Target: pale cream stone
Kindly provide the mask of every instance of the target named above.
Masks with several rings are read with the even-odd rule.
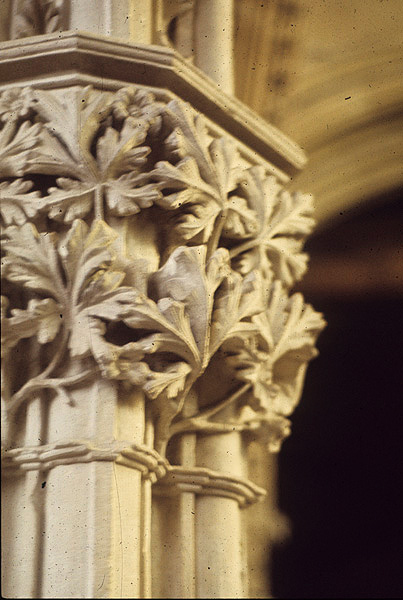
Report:
[[[314,226],[311,196],[291,193],[285,187],[290,176],[306,161],[296,145],[218,87],[172,49],[100,37],[87,23],[83,3],[71,3],[68,27],[83,22],[89,33],[64,32],[5,42],[0,57],[1,94],[0,99],[0,191],[4,236],[2,327],[5,375],[3,393],[3,491],[8,506],[3,515],[3,594],[10,597],[248,597],[248,552],[246,515],[266,492],[248,478],[248,444],[252,438],[276,452],[290,429],[289,417],[300,397],[307,363],[316,355],[315,341],[324,324],[323,317],[289,290],[307,269],[302,245]],[[197,4],[193,17],[196,37],[214,20],[217,43],[219,18],[207,1]],[[133,20],[120,35],[120,24],[99,11],[101,34],[133,36]],[[59,27],[64,3],[41,4],[46,28]],[[25,5],[14,2],[13,31],[22,33]],[[231,92],[231,70],[217,78]],[[233,4],[225,2],[220,8],[230,20]],[[223,38],[224,52],[230,55],[231,33]],[[212,78],[216,63],[211,55],[207,69]],[[107,12],[114,4],[107,1],[101,5]],[[140,8],[130,3],[130,16]],[[141,41],[149,42],[149,26]]]

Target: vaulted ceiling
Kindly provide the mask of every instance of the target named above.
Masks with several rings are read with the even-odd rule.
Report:
[[[346,216],[354,208],[376,197],[403,187],[403,36],[402,32],[403,2],[399,0],[235,0],[236,14],[235,32],[236,92],[241,99],[299,143],[307,153],[309,161],[303,172],[294,179],[292,186],[314,193],[316,200],[316,214],[321,226],[330,225],[335,217]]]

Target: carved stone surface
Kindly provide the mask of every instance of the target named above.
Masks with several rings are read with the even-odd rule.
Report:
[[[170,47],[136,45],[120,40],[112,40],[105,37],[99,37],[83,32],[77,33],[68,31],[55,34],[6,42],[2,46],[0,57],[0,81],[6,87],[24,86],[28,80],[33,82],[34,87],[45,88],[59,88],[64,86],[93,84],[97,88],[100,84],[99,60],[102,59],[102,90],[113,90],[131,83],[156,89],[166,98],[174,96],[168,90],[174,92],[242,143],[242,152],[247,153],[246,145],[255,158],[260,155],[266,161],[266,166],[283,181],[305,165],[306,157],[301,148],[279,130],[265,121],[234,97],[223,92],[207,77]]]
[[[271,448],[276,449],[289,428],[288,417],[299,398],[306,364],[315,354],[314,343],[324,321],[297,293],[289,297],[287,291],[304,273],[307,261],[301,245],[313,226],[311,197],[289,193],[260,166],[241,169],[238,149],[229,137],[212,137],[202,116],[182,101],[161,102],[142,89],[128,88],[112,93],[76,86],[55,92],[28,88],[6,90],[0,98],[1,212],[5,227],[3,235],[5,292],[2,330],[5,359],[11,361],[21,341],[34,336],[42,347],[44,370],[23,382],[5,399],[6,414],[11,415],[39,389],[46,389],[70,402],[69,389],[97,375],[143,388],[151,404],[155,422],[156,448],[163,453],[170,436],[184,431],[207,430],[213,432],[251,429],[264,432]],[[164,242],[157,270],[151,264],[131,262],[120,249],[126,245],[121,223],[140,214],[154,223],[156,239]],[[233,385],[223,400],[214,398],[205,406],[194,407],[191,416],[184,408],[190,390],[205,377],[206,368],[210,367],[209,378],[227,368]],[[76,367],[74,375],[58,376],[58,369],[67,356]],[[124,337],[119,339],[118,326],[124,326]]]
[[[35,376],[13,383],[4,404],[9,418],[40,389],[47,389],[71,402],[68,389],[98,375],[144,389],[153,410],[157,451],[163,452],[171,436],[185,431],[255,430],[265,434],[271,449],[276,449],[289,428],[288,417],[298,400],[307,363],[315,354],[314,343],[324,321],[297,293],[289,297],[287,291],[303,274],[307,265],[302,245],[313,226],[311,197],[290,193],[260,166],[239,169],[240,159],[237,147],[229,137],[212,137],[204,118],[183,101],[160,102],[143,89],[127,88],[111,93],[77,86],[51,92],[30,88],[5,90],[0,99],[1,213],[4,224],[2,273],[5,280],[2,330],[6,367],[23,340],[34,337],[39,341],[44,369]],[[162,241],[161,258],[156,268],[148,262],[128,260],[123,223],[139,216],[153,222],[156,239]],[[214,398],[206,405],[183,410],[192,387],[203,384],[208,366],[210,379],[226,368],[233,384],[223,399]],[[68,359],[76,370],[68,376],[59,376],[60,364]]]
[[[2,230],[2,334],[3,362],[2,395],[4,492],[6,505],[4,539],[7,545],[5,588],[9,596],[44,597],[83,597],[209,597],[213,590],[220,598],[247,594],[244,518],[239,510],[263,498],[264,491],[249,480],[245,443],[261,440],[275,451],[291,427],[288,419],[301,394],[305,370],[324,320],[291,289],[307,269],[303,243],[313,226],[311,197],[286,191],[284,182],[304,158],[291,142],[239,106],[236,101],[213,90],[211,83],[170,49],[139,47],[80,34],[63,34],[7,43],[0,60],[6,81],[0,96],[0,186]],[[30,87],[10,83],[10,64],[20,82],[36,71]],[[104,77],[101,90],[96,67],[101,54]],[[119,84],[123,72],[139,86],[129,87]],[[24,528],[13,515],[24,509]],[[48,71],[50,53],[59,76]],[[81,65],[79,74],[69,70],[76,61]],[[210,559],[215,566],[205,574]]]
[[[67,4],[66,0],[14,0],[12,5],[11,28],[11,38],[17,39],[37,35],[49,33],[64,29],[66,25],[66,18]]]

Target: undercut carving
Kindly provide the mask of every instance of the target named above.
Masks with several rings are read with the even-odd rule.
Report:
[[[88,87],[74,86],[56,91],[8,89],[0,98],[0,187],[4,255],[2,275],[6,283],[2,305],[2,330],[6,373],[20,344],[30,337],[37,341],[43,369],[35,375],[14,382],[5,391],[5,412],[8,420],[39,391],[47,389],[72,404],[68,390],[98,376],[144,390],[152,411],[155,428],[155,447],[163,456],[170,437],[187,431],[254,431],[265,438],[271,450],[277,450],[290,429],[288,417],[299,400],[307,362],[315,356],[315,341],[325,322],[297,293],[289,297],[288,290],[304,273],[307,259],[301,247],[313,226],[311,197],[291,194],[261,165],[244,166],[235,140],[215,134],[204,117],[181,100],[162,101],[143,89],[125,88],[111,93]],[[223,398],[200,398],[197,406],[189,407],[188,400],[193,389],[203,389],[204,381],[219,377],[223,368],[232,383]],[[149,247],[160,256],[157,266],[145,258],[141,274],[138,260],[127,250],[129,228],[153,227],[154,237],[149,243],[132,235],[130,245],[142,252]],[[74,373],[63,371],[64,364],[74,365]]]

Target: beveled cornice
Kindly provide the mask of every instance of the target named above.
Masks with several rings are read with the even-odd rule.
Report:
[[[276,128],[265,121],[238,100],[224,93],[212,80],[173,49],[161,46],[139,45],[86,33],[65,32],[3,42],[0,46],[0,87],[26,85],[55,88],[70,85],[91,83],[104,89],[115,89],[127,83],[134,83],[172,92],[188,102],[216,123],[286,174],[290,176],[305,165],[306,158],[302,149]]]

